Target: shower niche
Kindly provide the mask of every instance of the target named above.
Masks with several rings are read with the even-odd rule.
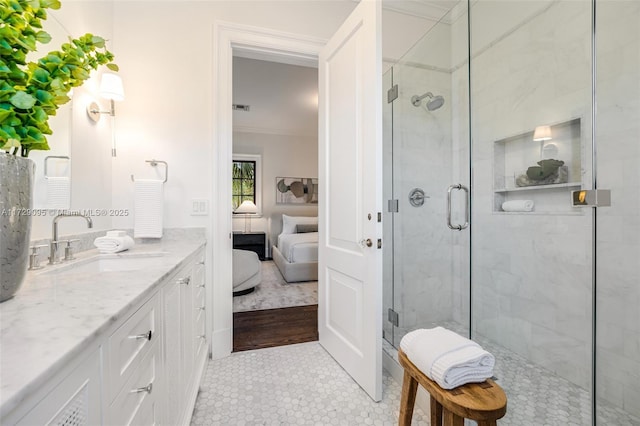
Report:
[[[540,127],[525,133],[495,141],[493,149],[494,178],[493,187],[493,213],[500,214],[581,214],[579,210],[573,209],[570,199],[571,191],[582,187],[582,157],[581,118],[576,118],[567,121]],[[504,211],[503,204],[509,201],[525,201],[533,201],[534,206],[531,211]]]

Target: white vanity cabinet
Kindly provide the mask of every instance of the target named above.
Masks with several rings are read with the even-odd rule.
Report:
[[[163,288],[164,348],[164,366],[167,394],[163,424],[171,426],[175,425],[188,424],[196,399],[199,385],[206,361],[207,349],[205,332],[203,326],[206,318],[204,305],[205,297],[204,250],[200,250],[192,261],[175,274]]]
[[[204,252],[202,247],[184,259],[178,269],[158,284],[148,283],[151,288],[145,298],[131,307],[131,312],[122,314],[89,345],[41,384],[40,389],[24,398],[16,408],[0,420],[2,424],[16,424],[21,426],[44,425],[84,426],[89,425],[187,425],[190,421],[208,353],[205,331],[206,316],[205,303],[206,298]]]

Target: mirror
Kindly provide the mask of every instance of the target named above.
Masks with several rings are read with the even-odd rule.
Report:
[[[72,101],[58,108],[57,115],[50,118],[49,123],[54,134],[46,136],[51,150],[45,151],[31,151],[28,157],[35,162],[36,167],[33,191],[33,208],[38,209],[52,209],[61,210],[70,208],[71,178],[70,150],[72,121]],[[28,61],[35,61],[51,50],[57,49],[61,44],[67,41],[70,35],[56,18],[54,11],[49,11],[47,20],[43,22],[43,29],[49,33],[52,38],[48,44],[38,44],[38,50],[28,57]],[[45,177],[45,168],[47,173]]]

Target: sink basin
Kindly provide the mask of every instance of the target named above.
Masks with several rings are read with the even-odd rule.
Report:
[[[155,252],[153,253],[141,253],[126,255],[108,254],[96,256],[58,267],[43,274],[79,273],[86,274],[131,271],[140,270],[163,265],[165,261],[163,257],[165,252]]]

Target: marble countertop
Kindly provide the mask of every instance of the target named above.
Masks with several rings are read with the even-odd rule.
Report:
[[[145,266],[144,270],[115,272],[49,274],[56,266],[48,266],[36,271],[29,271],[21,288],[13,298],[0,304],[0,417],[7,415],[26,397],[33,393],[65,365],[89,345],[99,339],[108,328],[146,298],[191,255],[206,243],[203,238],[138,244],[133,248],[119,254],[124,256],[163,252],[162,262],[154,266]],[[97,250],[90,250],[77,255],[77,262],[98,255]]]

